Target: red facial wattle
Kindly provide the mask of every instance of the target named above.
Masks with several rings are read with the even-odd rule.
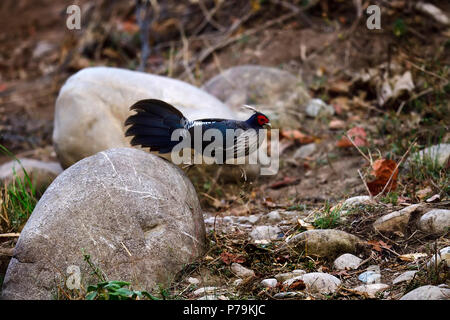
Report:
[[[267,119],[268,118],[262,115],[258,115],[257,118],[258,124],[262,126],[263,125],[269,122],[269,120]]]

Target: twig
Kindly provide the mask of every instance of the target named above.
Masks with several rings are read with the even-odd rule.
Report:
[[[0,238],[15,237],[19,237],[20,235],[20,233],[3,233],[5,234],[0,234]]]
[[[139,34],[142,47],[142,50],[140,59],[140,63],[138,69],[140,71],[145,71],[146,62],[150,54],[149,37],[149,28],[151,11],[151,7],[155,6],[156,12],[158,7],[157,1],[153,0],[151,4],[149,0],[136,0],[136,17],[138,25],[140,30]]]
[[[371,166],[372,164],[372,162],[370,158],[365,155],[362,151],[355,143],[351,137],[347,134],[345,135],[355,147],[360,153],[370,164]]]
[[[368,193],[370,198],[373,199],[372,195],[369,188],[368,187],[368,186],[360,170],[358,168],[358,172],[361,179],[362,180],[365,187]]]

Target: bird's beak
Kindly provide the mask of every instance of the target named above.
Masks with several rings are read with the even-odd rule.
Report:
[[[265,123],[263,127],[267,129],[271,128],[271,124],[269,123]]]

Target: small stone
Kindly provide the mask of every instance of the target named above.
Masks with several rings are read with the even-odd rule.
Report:
[[[273,222],[277,222],[281,220],[282,218],[279,212],[277,211],[272,211],[267,214],[267,216],[268,220]]]
[[[399,232],[402,234],[404,233],[409,221],[411,213],[412,213],[422,205],[420,204],[415,204],[407,207],[398,211],[394,211],[379,218],[374,222],[373,226],[375,230],[380,232],[387,233],[392,233]]]
[[[400,283],[410,281],[412,280],[417,272],[418,271],[406,271],[394,279],[392,282],[394,285]]]
[[[199,298],[196,299],[198,300],[229,300],[228,298],[223,295],[218,296],[216,295],[207,295],[203,296]]]
[[[450,229],[450,210],[446,209],[434,209],[429,211],[423,215],[420,219],[418,223],[419,228],[423,231],[435,234],[438,234],[446,232]]]
[[[242,216],[238,217],[237,222],[242,223],[246,223],[246,222],[252,225],[256,223],[257,223],[260,218],[259,216],[255,215],[251,215],[249,216]]]
[[[436,255],[433,255],[433,256],[427,264],[427,268],[434,267],[436,262],[439,266],[443,261],[450,269],[450,246],[449,246],[440,250],[436,258]]]
[[[350,198],[345,201],[344,204],[345,207],[353,207],[353,206],[369,204],[374,203],[373,199],[369,196],[356,196],[351,198]]]
[[[283,273],[275,275],[276,280],[278,280],[278,282],[283,282],[289,279],[300,276],[306,274],[306,271],[299,269],[295,270],[294,270],[291,272]]]
[[[196,290],[192,293],[195,296],[205,295],[205,294],[209,295],[213,295],[220,291],[219,287],[209,286],[207,287],[200,288]]]
[[[253,224],[257,223],[260,217],[256,215],[250,215],[248,218],[249,223],[252,224]]]
[[[190,284],[194,285],[198,285],[200,282],[200,280],[196,278],[192,277],[190,277],[185,280]]]
[[[333,115],[335,111],[333,107],[325,103],[323,100],[319,99],[311,99],[306,108],[306,114],[310,117],[314,118],[318,116],[319,115]]]
[[[430,285],[426,285],[415,289],[403,296],[400,300],[450,300],[450,289],[442,288],[435,286]]]
[[[233,283],[233,285],[237,287],[238,286],[243,282],[243,279],[236,279]]]
[[[238,277],[243,278],[247,278],[255,276],[255,274],[253,270],[246,268],[240,264],[238,263],[232,263],[231,268],[231,269]]]
[[[311,144],[304,145],[297,149],[293,156],[294,159],[304,159],[310,157],[317,149],[316,144],[314,143],[309,143]]]
[[[426,148],[418,152],[411,155],[405,164],[405,168],[409,167],[411,161],[413,161],[417,164],[421,165],[428,161],[436,163],[440,166],[445,166],[450,156],[450,144],[444,144],[434,145]]]
[[[376,283],[380,281],[381,280],[381,276],[379,267],[377,266],[369,266],[367,269],[369,270],[365,272],[360,274],[358,277],[359,280],[367,284]]]
[[[340,270],[350,270],[357,269],[359,265],[362,261],[363,260],[351,254],[346,253],[340,256],[334,261],[333,265],[335,269]]]
[[[367,284],[356,287],[354,290],[368,294],[369,297],[374,298],[376,297],[376,293],[383,291],[389,288],[389,285],[380,283],[375,283],[377,284]]]
[[[344,253],[356,252],[358,247],[362,244],[361,240],[357,237],[341,230],[331,229],[322,229],[318,230],[310,230],[297,234],[288,240],[286,246],[282,249],[286,249],[294,247],[300,250],[306,250],[307,255],[313,255],[323,257],[336,257]]]
[[[289,298],[299,296],[304,296],[304,293],[300,292],[281,292],[274,295],[274,298],[278,299]]]
[[[38,59],[49,53],[51,51],[55,49],[56,47],[57,46],[44,40],[43,40],[39,42],[38,43],[33,51],[32,56],[33,59]]]
[[[324,294],[334,293],[338,288],[342,282],[338,278],[326,273],[314,272],[312,273],[308,273],[303,275],[302,279],[306,285],[306,289],[310,292],[316,292]]]
[[[329,128],[332,130],[336,130],[343,129],[346,127],[346,123],[344,121],[337,119],[333,119],[335,120],[331,120],[329,124]]]
[[[265,279],[261,281],[261,285],[267,288],[272,288],[276,287],[276,286],[278,282],[277,280],[273,278],[268,278],[270,279]]]
[[[257,226],[251,231],[250,236],[253,240],[265,240],[267,241],[276,240],[281,232],[280,228],[276,226]]]

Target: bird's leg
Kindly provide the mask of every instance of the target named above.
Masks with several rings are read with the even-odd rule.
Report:
[[[241,178],[244,178],[244,181],[247,181],[247,178],[245,169],[241,166],[239,166],[239,168],[241,172]]]

